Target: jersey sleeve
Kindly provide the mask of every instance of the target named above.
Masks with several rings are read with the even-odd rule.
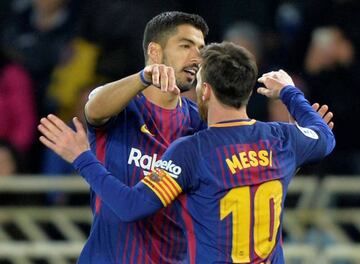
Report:
[[[300,90],[292,86],[286,86],[281,92],[280,97],[290,112],[297,122],[295,125],[285,125],[286,135],[291,141],[292,146],[295,152],[297,167],[305,163],[319,160],[331,153],[335,146],[335,139],[331,130],[317,112],[313,110],[313,109]]]
[[[86,151],[76,158],[72,165],[89,184],[94,192],[101,197],[102,201],[107,204],[122,221],[134,221],[145,217],[154,213],[158,210],[163,207],[157,196],[151,191],[144,184],[140,182],[133,187],[127,186],[114,176],[99,162],[91,151]]]
[[[190,191],[194,186],[196,181],[194,176],[195,172],[194,163],[194,150],[188,140],[192,136],[181,138],[173,142],[163,155],[162,158],[155,163],[155,169],[141,181],[155,193],[164,206],[168,205],[179,195],[183,192]]]

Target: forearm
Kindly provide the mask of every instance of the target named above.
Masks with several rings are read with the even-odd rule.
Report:
[[[89,123],[95,125],[99,125],[107,121],[111,117],[120,113],[137,94],[142,91],[145,87],[142,83],[139,77],[139,72],[114,82],[106,84],[99,89],[91,96],[86,104],[85,109],[85,114],[87,119]]]
[[[334,136],[330,128],[316,111],[312,108],[310,104],[305,98],[303,93],[298,89],[292,86],[288,86],[283,88],[280,94],[280,98],[286,106],[291,115],[293,116],[298,124],[303,127],[308,127],[314,129],[326,137],[326,138],[329,143],[327,152],[331,151],[335,144]]]
[[[162,207],[160,200],[146,191],[146,187],[139,184],[133,187],[128,187],[108,172],[90,151],[86,151],[79,156],[74,162],[73,164],[76,170],[84,177],[96,194],[100,196],[103,202],[109,206],[113,211],[123,221],[132,221],[140,219],[154,213]]]

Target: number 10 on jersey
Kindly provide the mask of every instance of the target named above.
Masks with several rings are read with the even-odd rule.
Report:
[[[253,232],[254,250],[257,255],[264,259],[268,257],[275,245],[277,234],[280,224],[281,207],[283,191],[281,182],[277,180],[263,183],[258,187],[254,195],[254,198],[251,202],[251,191],[250,186],[239,187],[231,190],[220,200],[220,221],[232,214],[232,249],[231,253],[232,261],[238,263],[246,263],[251,261],[250,256],[250,237],[251,231],[250,229],[253,225]],[[251,221],[252,211],[254,224],[251,225]]]

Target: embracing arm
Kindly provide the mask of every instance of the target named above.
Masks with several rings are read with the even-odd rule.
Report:
[[[89,184],[94,192],[101,198],[103,202],[109,206],[112,210],[121,220],[126,222],[138,220],[154,213],[163,207],[163,205],[159,199],[153,194],[147,186],[141,182],[132,187],[127,186],[111,174],[96,158],[92,152],[89,150],[84,152],[75,159],[73,163],[74,167]]]
[[[88,122],[93,125],[100,125],[105,123],[111,117],[121,112],[136,95],[147,87],[152,86],[158,87],[163,91],[169,91],[177,94],[180,92],[175,83],[175,79],[174,70],[170,67],[160,64],[147,65],[141,72],[140,72],[111,83],[109,83],[97,88],[90,94],[89,99],[85,106],[85,114]]]
[[[263,83],[266,87],[257,88],[259,93],[274,99],[280,98],[286,106],[299,125],[303,127],[314,128],[324,138],[327,143],[326,155],[332,151],[335,145],[335,139],[331,129],[333,125],[332,123],[327,124],[327,117],[317,113],[305,98],[303,93],[295,87],[291,78],[285,71],[281,70],[280,71],[272,72],[264,74],[259,80],[259,82]]]
[[[47,117],[41,119],[38,129],[42,134],[40,141],[68,162],[73,163],[74,166],[87,181],[91,187],[112,210],[124,221],[133,221],[142,218],[155,212],[163,207],[163,203],[144,183],[140,182],[133,187],[128,187],[111,174],[96,158],[91,152],[88,140],[84,129],[77,117],[73,120],[76,130],[75,132],[60,119],[52,114]]]

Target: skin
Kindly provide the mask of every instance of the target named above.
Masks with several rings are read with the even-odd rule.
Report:
[[[153,84],[147,87],[142,84],[139,73],[134,74],[120,80],[105,85],[100,89],[90,98],[85,107],[85,114],[90,124],[95,125],[100,125],[104,123],[111,117],[121,112],[127,105],[139,92],[143,92],[144,96],[150,101],[159,106],[168,109],[174,109],[179,101],[180,93],[179,87],[188,86],[193,82],[200,62],[200,50],[205,45],[203,33],[191,25],[186,24],[178,26],[176,31],[168,39],[163,48],[159,43],[150,42],[148,46],[148,58],[147,65],[144,69],[144,76],[147,81]],[[193,70],[193,74],[188,72]]]
[[[41,119],[38,128],[42,135],[39,140],[47,147],[51,149],[67,161],[71,163],[82,153],[91,149],[84,129],[79,119],[75,117],[73,120],[76,131],[74,131],[60,119],[54,115],[51,114]],[[246,113],[246,108],[235,109],[225,108],[217,100],[212,91],[212,86],[202,81],[200,77],[197,87],[198,98],[200,98],[200,104],[206,104],[208,123],[215,123],[235,118],[243,118]],[[282,70],[265,74],[257,80],[265,86],[258,89],[258,93],[262,94],[270,98],[275,99],[279,97],[281,89],[287,85],[292,84],[292,78],[285,72]],[[319,108],[319,104],[314,104],[313,107],[330,127],[331,129],[333,126],[332,118],[333,114],[328,111],[328,107],[325,105]],[[227,115],[223,115],[223,111],[227,111]]]

